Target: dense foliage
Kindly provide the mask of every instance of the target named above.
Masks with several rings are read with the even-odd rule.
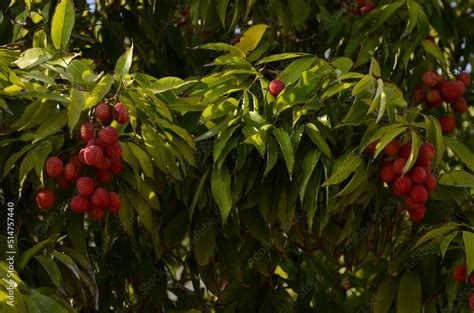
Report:
[[[366,1],[361,10],[360,1],[254,1],[232,0],[153,1],[15,0],[0,3],[0,164],[2,216],[0,307],[8,312],[470,312],[468,298],[473,290],[469,275],[474,269],[474,204],[473,107],[464,113],[447,98],[455,90],[457,99],[463,94],[449,84],[471,69],[474,58],[474,8],[471,1]],[[45,162],[54,155],[66,163],[84,147],[82,125],[90,121],[101,129],[109,124],[97,117],[100,103],[123,103],[131,118],[122,124],[116,116],[110,125],[119,132],[123,170],[104,183],[105,190],[117,192],[122,203],[119,212],[77,214],[70,206],[78,188],[62,190]],[[430,191],[422,216],[414,214],[406,199],[418,198],[399,191],[393,182],[398,175],[414,177],[414,166],[437,179],[437,187]],[[15,253],[15,307],[8,304],[10,283],[8,252]],[[404,154],[396,142],[412,145],[397,175],[383,172]],[[37,191],[55,190],[54,206],[37,207]],[[474,102],[474,85],[467,83],[462,87],[467,104]],[[443,116],[454,117],[454,131],[447,131]],[[421,165],[427,148],[434,147],[430,163]],[[432,91],[443,96],[438,102],[426,96]],[[284,83],[284,90],[268,84],[277,79]],[[14,230],[8,229],[9,217],[14,220]],[[433,82],[426,72],[435,71]]]

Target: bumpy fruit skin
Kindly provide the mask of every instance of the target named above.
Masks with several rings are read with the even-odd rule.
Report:
[[[422,184],[426,181],[427,177],[427,173],[425,169],[424,168],[419,166],[414,166],[410,172],[410,176],[413,182],[417,184]]]
[[[285,87],[285,84],[280,80],[272,80],[269,84],[268,90],[272,96],[277,97]]]
[[[113,174],[117,174],[122,172],[123,166],[121,160],[112,160],[111,163],[110,169],[109,169]]]
[[[413,101],[417,104],[420,104],[424,102],[425,97],[425,93],[422,87],[420,86],[416,86],[413,91],[412,93],[412,97]]]
[[[454,82],[455,86],[456,84],[457,92],[458,96],[463,96],[465,92],[466,87],[462,81],[456,80]]]
[[[107,206],[109,202],[109,197],[108,192],[103,188],[101,187],[96,189],[93,193],[91,197],[91,202],[94,207],[103,209],[103,208],[107,207]]]
[[[444,82],[441,87],[441,94],[443,98],[446,102],[451,103],[459,96],[458,91],[458,87],[456,83],[454,82]]]
[[[109,158],[104,157],[95,164],[96,168],[102,170],[106,170],[110,168],[111,164],[111,159]]]
[[[432,166],[432,162],[428,160],[418,157],[415,163],[415,165],[420,166],[424,168],[428,171],[430,171]]]
[[[459,97],[455,99],[456,100],[452,103],[452,107],[453,111],[454,111],[461,114],[465,113],[468,109],[468,104],[464,97]]]
[[[74,163],[68,163],[64,168],[64,176],[67,180],[71,181],[75,181],[79,176],[76,166]]]
[[[433,108],[437,108],[441,106],[442,104],[442,99],[440,91],[436,89],[431,89],[426,95],[426,103],[428,106],[429,107]]]
[[[471,85],[471,80],[469,74],[467,72],[464,72],[460,73],[460,74],[457,79],[460,81],[462,81],[464,83],[465,87],[469,87],[470,83]]]
[[[89,140],[86,145],[86,147],[92,146],[94,145],[98,146],[102,149],[104,150],[106,146],[106,142],[105,144],[101,139],[95,138],[90,140]]]
[[[106,151],[106,155],[112,159],[120,159],[121,156],[123,152],[123,149],[119,142],[116,143],[112,145],[107,145],[105,151]]]
[[[419,156],[417,156],[421,159],[430,161],[434,159],[436,154],[436,151],[434,145],[430,143],[425,143],[421,145],[419,151]]]
[[[71,207],[72,211],[79,213],[84,213],[89,210],[91,209],[91,203],[89,199],[89,198],[83,196],[77,195],[78,196],[74,196],[71,200]]]
[[[410,144],[403,144],[399,152],[399,157],[401,158],[408,159],[410,156],[412,149],[412,145]]]
[[[74,164],[77,173],[81,173],[84,169],[84,163],[82,163],[82,161],[79,155],[80,154],[76,154],[72,157],[71,157],[69,162],[73,164]]]
[[[109,192],[109,203],[108,207],[110,212],[113,213],[117,213],[120,209],[121,205],[121,201],[120,197],[117,193],[113,192]]]
[[[95,107],[95,112],[94,110],[95,115],[99,121],[103,124],[106,124],[111,120],[112,116],[112,110],[110,106],[107,103],[103,102],[101,103]]]
[[[380,172],[380,177],[382,181],[388,184],[390,184],[394,181],[397,176],[397,175],[394,170],[393,164],[392,163],[388,163],[386,164],[385,164]]]
[[[408,209],[409,217],[412,221],[417,222],[421,221],[424,217],[425,215],[426,209],[424,205],[418,205],[418,206],[412,209]]]
[[[394,161],[393,166],[394,172],[399,175],[401,175],[403,171],[403,169],[407,161],[408,160],[403,158],[399,158]]]
[[[93,207],[88,211],[88,215],[89,219],[94,220],[92,221],[97,221],[103,218],[104,214],[105,214],[104,209]]]
[[[374,156],[376,149],[376,147],[379,141],[377,141],[379,140],[375,141],[369,144],[367,148],[368,152],[368,153],[370,156]]]
[[[93,145],[90,146],[85,148],[84,157],[86,164],[94,166],[96,165],[104,159],[104,154],[103,150],[99,146]]]
[[[37,207],[43,210],[47,210],[52,207],[55,201],[56,197],[55,193],[53,191],[47,190],[41,190],[43,191],[39,191],[36,195],[36,201]]]
[[[392,186],[392,191],[395,195],[400,196],[407,195],[410,191],[412,186],[412,182],[410,178],[406,175],[396,178]]]
[[[424,186],[420,185],[415,185],[411,188],[409,196],[411,201],[418,204],[425,204],[428,198],[428,193]]]
[[[129,120],[129,114],[128,107],[124,104],[119,102],[115,104],[113,108],[113,116],[117,123],[122,124],[126,124]]]
[[[79,157],[79,161],[83,164],[87,164],[85,158],[85,154],[86,148],[84,148],[80,150],[78,155]]]
[[[393,139],[389,144],[385,146],[384,151],[388,156],[392,156],[397,154],[399,151],[401,147],[400,143],[397,139]]]
[[[93,123],[89,122],[86,122],[82,124],[80,128],[80,136],[83,142],[87,142],[92,139],[93,139],[94,135],[94,127]]]
[[[438,74],[432,71],[428,71],[424,73],[422,79],[423,80],[423,84],[430,87],[433,87],[437,84],[438,80]]]
[[[91,195],[94,191],[95,186],[94,182],[92,178],[87,176],[83,176],[85,177],[79,177],[76,182],[76,187],[78,194],[85,196],[87,196]]]
[[[110,145],[114,144],[118,142],[118,133],[116,129],[110,126],[108,126],[99,131],[99,138],[105,143]]]
[[[465,282],[467,278],[467,268],[466,264],[460,264],[455,267],[455,268],[452,275],[453,275],[453,279],[458,282]]]
[[[453,132],[456,127],[456,121],[454,117],[452,116],[444,116],[439,119],[439,121],[442,129],[442,133],[445,134],[449,134]]]
[[[425,183],[424,181],[424,186],[428,192],[429,193],[430,193],[436,188],[437,184],[437,180],[435,176],[430,173],[427,176]]]
[[[98,170],[96,173],[97,180],[98,180],[100,184],[105,185],[110,182],[110,181],[112,177],[112,173],[108,170]]]
[[[45,165],[46,173],[51,177],[57,177],[61,175],[63,171],[63,162],[57,157],[52,156],[48,158]]]

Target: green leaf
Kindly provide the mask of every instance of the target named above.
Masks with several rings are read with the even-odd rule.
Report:
[[[329,158],[332,158],[332,153],[327,143],[321,134],[318,128],[314,124],[310,123],[309,122],[306,126],[306,130],[308,135],[315,145],[320,149],[323,154]]]
[[[293,83],[297,81],[300,77],[303,72],[309,69],[316,60],[316,57],[304,57],[295,60],[282,71],[278,76],[278,78],[288,85]]]
[[[16,267],[19,272],[22,272],[32,257],[33,257],[39,253],[48,246],[53,243],[58,239],[59,235],[54,235],[38,243],[21,254],[21,255],[18,261],[17,267]]]
[[[267,149],[266,154],[267,152],[267,157],[266,164],[264,172],[263,177],[266,177],[271,171],[276,164],[278,159],[278,146],[275,140],[271,137],[268,137],[266,145],[267,145]]]
[[[129,73],[132,64],[133,50],[133,45],[132,43],[131,47],[126,50],[119,58],[116,63],[114,73],[122,77]]]
[[[19,151],[11,155],[5,163],[5,165],[3,171],[3,178],[6,176],[13,167],[18,159],[20,158],[32,148],[35,146],[30,145],[26,145]]]
[[[67,123],[67,111],[65,110],[61,110],[61,111],[56,114],[55,114],[44,121],[37,130],[35,136],[35,141],[46,137],[61,130]]]
[[[135,208],[138,213],[141,222],[145,227],[152,235],[153,232],[153,216],[152,211],[149,205],[142,197],[139,193],[134,192],[131,190],[127,190],[127,196],[130,201]]]
[[[52,20],[51,27],[51,37],[53,44],[55,48],[61,51],[65,51],[67,45],[74,27],[75,19],[75,10],[73,0],[60,0],[56,7]]]
[[[234,45],[237,47],[242,50],[245,54],[247,54],[255,49],[260,41],[265,31],[270,27],[264,24],[257,24],[259,25],[254,25],[250,27],[247,31],[245,31],[239,41]]]
[[[293,169],[294,163],[295,161],[293,148],[290,137],[287,132],[283,129],[279,128],[280,129],[274,129],[274,134],[277,141],[283,154],[290,178],[291,180]]]
[[[28,313],[45,313],[49,312],[62,313],[69,313],[69,311],[54,299],[42,294],[38,291],[32,288],[31,292],[32,292],[30,296],[26,298],[26,302],[28,309]]]
[[[113,77],[108,74],[101,78],[99,82],[90,93],[87,97],[85,104],[84,109],[88,109],[91,108],[100,102],[107,94],[110,90],[113,83]]]
[[[470,170],[474,171],[474,153],[465,145],[460,141],[452,137],[450,137],[444,136],[443,139],[446,144],[459,158]]]
[[[397,289],[397,281],[393,279],[388,278],[380,285],[378,289],[375,297],[375,301],[373,303],[373,313],[389,313],[391,307],[396,295]]]
[[[422,40],[422,45],[425,51],[433,56],[438,60],[440,64],[445,65],[446,63],[446,61],[442,51],[441,50],[435,43],[430,40],[424,39],[426,40]]]
[[[47,256],[41,255],[36,255],[35,258],[43,267],[46,271],[55,287],[58,288],[60,287],[62,278],[61,275],[59,268],[52,258]]]
[[[321,155],[321,152],[315,149],[314,149],[309,152],[306,155],[303,161],[302,179],[300,184],[299,187],[299,193],[300,201],[303,202],[304,197],[308,183],[318,162]]]
[[[352,93],[355,96],[360,94],[364,92],[375,88],[376,80],[373,76],[369,75],[365,75],[354,87]]]
[[[37,145],[32,149],[28,153],[23,160],[20,166],[19,177],[18,176],[19,181],[19,185],[20,195],[21,197],[21,191],[25,180],[27,176],[31,169],[35,168],[37,174],[41,181],[43,181],[42,174],[44,165],[46,158],[52,150],[52,146],[51,142],[46,140]]]
[[[151,83],[148,89],[149,89],[154,93],[160,93],[171,90],[174,90],[182,87],[188,85],[195,83],[195,81],[194,80],[186,81],[176,77],[163,77]]]
[[[438,181],[439,184],[444,185],[458,187],[474,187],[474,175],[464,171],[453,171],[451,172],[442,174]]]
[[[193,233],[194,245],[193,249],[196,262],[200,265],[203,266],[207,265],[211,260],[216,246],[214,223],[212,219],[208,219],[196,224],[195,228]]]
[[[68,124],[70,132],[71,138],[74,128],[78,122],[85,105],[86,98],[88,93],[80,90],[75,87],[71,88],[71,98],[67,113],[68,117]]]
[[[417,272],[412,271],[405,273],[400,282],[397,299],[397,313],[421,313],[422,301],[422,290],[420,278]]]
[[[151,177],[153,177],[153,165],[148,154],[140,148],[137,144],[129,142],[128,145],[129,146],[131,151],[138,161],[146,176]]]
[[[322,186],[328,186],[340,183],[349,177],[351,173],[353,173],[360,165],[363,161],[363,159],[355,153],[351,152],[342,156],[336,161],[338,165],[334,169],[332,174],[328,180],[324,182]]]
[[[411,139],[412,149],[409,157],[404,167],[403,166],[403,171],[402,175],[405,175],[414,165],[418,157],[419,148],[421,144],[420,141],[421,141],[419,136],[416,131],[412,130],[411,131]]]
[[[463,238],[465,250],[466,258],[467,269],[467,273],[471,273],[474,269],[474,233],[466,231],[463,231]]]
[[[280,54],[273,55],[266,57],[263,58],[257,63],[258,65],[263,64],[278,61],[294,58],[308,56],[313,56],[313,55],[306,53],[282,53]]]
[[[53,55],[50,52],[43,48],[31,48],[21,53],[21,54],[17,60],[12,63],[16,64],[20,69],[28,69],[38,65],[46,62],[51,59]]]
[[[380,132],[378,131],[384,131],[382,137],[377,145],[376,150],[374,155],[374,159],[376,158],[390,142],[397,137],[407,129],[407,127],[406,126],[396,127],[394,125],[391,125],[386,127],[379,129],[369,142],[368,144],[369,144],[379,138]]]
[[[413,251],[422,245],[432,240],[438,240],[441,238],[445,237],[447,233],[456,229],[456,224],[451,222],[437,228],[435,228],[429,231],[422,236],[411,249],[411,251]]]
[[[214,198],[220,210],[221,216],[223,223],[225,223],[230,212],[232,207],[231,184],[231,179],[229,171],[225,163],[219,170],[214,166],[211,177],[211,190]]]
[[[204,44],[197,47],[196,48],[209,50],[222,51],[226,51],[230,52],[235,55],[238,55],[245,58],[246,56],[245,52],[243,51],[239,48],[225,43],[207,43],[209,44]]]
[[[424,115],[425,122],[426,126],[427,141],[432,143],[435,147],[436,153],[435,165],[439,163],[442,159],[444,154],[444,143],[443,139],[441,126],[437,118],[433,116],[429,115]]]
[[[221,22],[223,27],[225,28],[225,24],[227,9],[229,1],[230,0],[217,0],[216,7],[217,14]]]
[[[189,220],[191,221],[192,219],[195,207],[204,189],[204,187],[208,178],[208,177],[211,172],[209,168],[200,179],[198,186],[194,194],[193,199],[191,205],[189,209]]]

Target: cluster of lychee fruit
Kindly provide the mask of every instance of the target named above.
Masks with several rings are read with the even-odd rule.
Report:
[[[445,102],[451,105],[452,111],[461,114],[465,113],[468,109],[468,104],[464,96],[466,88],[471,84],[471,80],[469,74],[465,72],[460,73],[456,79],[451,81],[447,80],[433,71],[427,71],[422,75],[423,85],[419,85],[414,88],[412,97],[416,104],[426,103],[427,106],[431,108],[439,108]],[[439,119],[443,134],[449,134],[453,132],[456,127],[456,118],[452,115],[444,115]]]
[[[358,16],[366,14],[370,12],[375,9],[376,5],[375,4],[372,0],[355,0],[355,3],[356,7],[354,11],[354,14]]]
[[[412,152],[412,145],[408,143],[402,145],[398,139],[393,139],[384,149],[385,157],[385,162],[380,171],[379,175],[381,180],[391,186],[392,193],[399,197],[404,198],[403,203],[409,214],[410,219],[416,222],[422,220],[425,214],[425,204],[430,194],[437,187],[437,181],[435,177],[431,172],[432,165],[432,161],[435,157],[435,147],[430,143],[425,143],[420,146],[418,153],[418,157],[412,169],[407,173],[402,172]],[[369,144],[368,150],[370,154],[374,154],[377,142]]]
[[[268,88],[269,92],[272,96],[277,97],[285,87],[285,85],[281,80],[275,79],[270,82]]]
[[[120,211],[121,200],[118,194],[104,188],[111,180],[114,174],[122,172],[122,164],[121,157],[123,150],[119,140],[119,135],[117,129],[109,125],[113,118],[119,124],[126,124],[129,120],[129,114],[127,106],[119,102],[112,107],[107,102],[103,102],[94,107],[94,114],[89,121],[84,122],[80,127],[80,138],[85,146],[69,158],[69,162],[65,165],[59,157],[53,156],[48,158],[45,165],[45,170],[48,176],[54,178],[59,188],[69,190],[75,183],[75,193],[70,202],[71,209],[75,212],[86,213],[91,220],[99,220],[104,216],[106,208],[111,214]],[[36,196],[36,202],[39,209],[47,210],[54,204],[56,197],[55,191],[50,190],[40,190]]]
[[[470,273],[468,277],[467,272],[467,265],[465,264],[460,264],[455,267],[452,276],[455,281],[459,283],[466,283],[468,280],[470,284],[474,286],[474,272]],[[470,310],[474,310],[474,293],[471,293],[468,298],[468,302]]]

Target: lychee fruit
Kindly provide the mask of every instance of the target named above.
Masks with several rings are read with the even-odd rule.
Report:
[[[84,157],[86,164],[91,165],[96,165],[104,159],[104,155],[103,151],[100,147],[95,145],[91,145],[91,146],[85,148]]]
[[[98,170],[96,173],[97,180],[98,180],[100,184],[104,185],[110,182],[111,178],[112,178],[112,174],[110,171],[106,170]]]
[[[109,158],[104,157],[95,164],[96,168],[100,169],[101,170],[106,170],[110,168],[111,164],[111,159]]]
[[[53,156],[48,158],[45,165],[46,173],[51,177],[56,177],[61,175],[63,170],[63,162],[57,157]]]
[[[399,158],[394,161],[393,166],[394,172],[399,175],[401,175],[403,171],[403,169],[406,163],[407,163],[407,159],[401,158]]]
[[[462,81],[456,80],[454,82],[455,86],[456,84],[457,92],[458,96],[463,96],[465,92],[465,89],[466,87]]]
[[[89,140],[86,145],[86,147],[88,147],[94,145],[98,146],[102,149],[104,150],[107,144],[102,141],[102,140],[98,138],[94,138],[94,139]]]
[[[43,191],[39,191],[36,195],[36,201],[37,207],[43,210],[47,210],[52,207],[55,201],[56,197],[55,193],[54,191],[46,190],[41,190]]]
[[[401,148],[400,147],[399,156],[401,158],[408,159],[410,157],[412,149],[412,145],[410,144],[403,144]]]
[[[119,102],[115,104],[113,108],[113,116],[117,123],[122,124],[126,124],[129,120],[129,114],[128,107],[124,104]]]
[[[87,196],[91,195],[94,191],[95,186],[94,182],[92,178],[87,176],[82,176],[84,177],[79,177],[76,182],[76,187],[78,194],[85,196]]]
[[[410,172],[410,176],[413,182],[417,184],[422,184],[426,181],[427,177],[427,173],[425,169],[424,168],[419,166],[416,166],[412,168]]]
[[[461,114],[465,113],[468,109],[468,104],[464,97],[459,97],[455,99],[455,101],[451,104],[453,111],[454,111]]]
[[[86,148],[84,148],[80,150],[78,155],[79,157],[79,161],[83,164],[87,164],[85,158],[85,154]]]
[[[93,207],[88,211],[88,215],[89,219],[94,220],[92,221],[97,221],[103,218],[103,217],[105,213],[103,208],[99,208]]]
[[[118,133],[116,129],[111,126],[107,126],[99,131],[99,138],[106,144],[112,145],[118,142]]]
[[[418,158],[430,161],[434,159],[436,154],[436,151],[434,145],[430,143],[425,143],[421,145],[419,149],[419,153]]]
[[[428,197],[428,193],[424,186],[420,185],[414,185],[411,189],[409,195],[411,201],[418,204],[423,204],[427,201]]]
[[[74,196],[71,200],[71,207],[72,211],[79,213],[83,213],[91,209],[91,203],[89,199],[89,198],[83,196],[77,195],[78,196]]]
[[[121,173],[123,168],[122,162],[119,158],[118,160],[111,160],[111,164],[109,169],[112,173],[116,174]]]
[[[76,165],[72,163],[68,163],[64,168],[64,176],[67,180],[71,181],[75,181],[79,176]]]
[[[442,104],[442,99],[440,91],[436,89],[431,89],[426,95],[426,102],[429,107],[433,108],[437,108],[441,106]]]
[[[119,159],[121,156],[123,152],[123,149],[120,143],[116,142],[118,143],[116,143],[112,145],[107,145],[105,151],[106,151],[106,155],[112,159]]]
[[[395,180],[392,186],[392,191],[395,195],[400,196],[407,195],[410,191],[412,186],[412,182],[408,175],[404,175],[397,178]]]
[[[458,91],[458,87],[456,83],[454,82],[444,82],[441,86],[441,93],[442,97],[446,102],[451,103],[459,96]]]
[[[471,85],[471,80],[469,74],[466,72],[461,72],[457,78],[458,80],[463,82],[465,86],[465,87],[469,87],[470,83]]]
[[[388,184],[390,184],[394,181],[397,176],[394,170],[393,165],[392,163],[386,163],[382,168],[380,172],[380,177],[382,181]]]
[[[449,134],[453,132],[456,127],[456,121],[454,117],[452,116],[447,116],[449,115],[445,116],[442,116],[439,120],[443,134]]]
[[[120,197],[117,193],[113,192],[109,192],[109,203],[108,207],[110,212],[113,213],[115,213],[119,211],[121,206],[121,201]]]
[[[424,73],[422,79],[423,80],[423,84],[430,87],[434,87],[437,84],[438,80],[438,74],[432,71],[428,71]]]
[[[375,5],[371,4],[368,4],[364,6],[360,9],[361,14],[367,14],[371,12],[371,11],[375,9]]]
[[[268,89],[271,95],[272,95],[275,97],[277,97],[285,87],[285,85],[281,80],[275,79],[277,80],[272,80],[269,84]]]
[[[399,151],[401,147],[399,140],[395,139],[385,146],[384,151],[388,156],[392,156],[397,154]]]
[[[99,208],[106,208],[109,202],[109,195],[107,191],[104,188],[100,187],[101,188],[97,188],[93,193],[91,197],[91,201],[94,207]]]
[[[61,189],[65,190],[69,190],[72,186],[72,181],[66,179],[64,175],[59,175],[61,176],[56,177],[56,182]]]
[[[112,110],[108,103],[102,102],[95,107],[95,112],[94,110],[95,115],[97,118],[103,125],[108,123],[111,120],[112,116]]]
[[[417,222],[421,221],[424,218],[426,209],[424,205],[419,205],[413,208],[409,209],[408,208],[409,217],[412,221]]]
[[[422,87],[420,86],[416,86],[413,90],[412,94],[412,98],[413,100],[416,104],[420,104],[424,102],[425,97],[425,93]]]
[[[376,149],[377,143],[378,145],[379,140],[377,140],[369,144],[367,148],[368,152],[368,153],[370,156],[374,156]]]
[[[465,282],[467,278],[467,268],[466,264],[460,264],[455,267],[455,268],[452,275],[453,279],[458,282]]]
[[[80,136],[83,142],[87,142],[93,138],[94,136],[94,127],[93,123],[89,122],[86,122],[82,124],[80,128]]]
[[[418,157],[415,163],[415,165],[420,166],[424,168],[428,171],[430,171],[432,166],[432,162],[428,160]]]
[[[424,185],[429,194],[430,193],[435,189],[437,185],[437,181],[435,176],[430,173],[428,173],[427,177],[424,183]]]

